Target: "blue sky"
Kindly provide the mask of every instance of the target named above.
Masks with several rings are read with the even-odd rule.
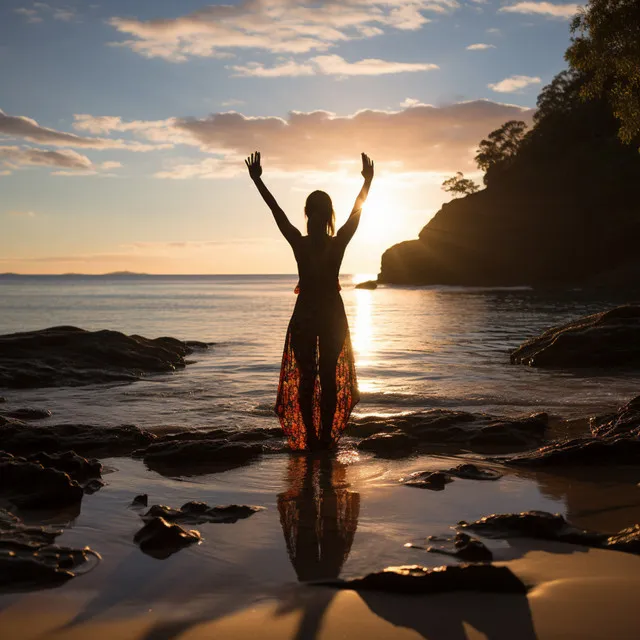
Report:
[[[303,226],[302,209],[307,192],[321,187],[333,196],[339,223],[346,217],[359,187],[359,152],[368,152],[376,163],[377,175],[361,228],[345,258],[344,272],[376,273],[382,251],[394,242],[414,237],[447,196],[439,189],[443,178],[460,169],[473,175],[473,150],[481,138],[509,118],[531,120],[537,93],[565,64],[562,57],[569,41],[568,21],[577,4],[529,1],[411,0],[313,2],[281,0],[217,3],[158,0],[45,3],[5,0],[0,7],[0,235],[0,270],[25,273],[102,272],[125,269],[153,273],[294,273],[294,260],[245,173],[242,157],[259,147],[263,154],[265,180],[295,225]]]

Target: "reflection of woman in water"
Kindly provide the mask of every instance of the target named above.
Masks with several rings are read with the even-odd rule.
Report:
[[[287,333],[281,369],[276,408],[283,429],[293,449],[328,449],[335,445],[347,424],[351,411],[359,399],[354,359],[344,307],[340,294],[338,276],[345,249],[358,227],[362,207],[367,197],[374,173],[373,163],[363,152],[362,159],[364,183],[348,219],[334,236],[335,218],[331,198],[324,191],[315,191],[308,196],[305,207],[308,235],[304,236],[291,223],[261,179],[260,152],[255,152],[246,161],[250,176],[272,212],[278,227],[292,248],[298,265],[299,281],[296,291],[298,297]]]
[[[360,504],[360,495],[349,490],[346,481],[346,467],[333,459],[326,457],[320,459],[297,455],[290,458],[287,479],[287,491],[278,496],[278,509],[289,555],[299,580],[304,581],[337,578],[350,551],[357,526]]]

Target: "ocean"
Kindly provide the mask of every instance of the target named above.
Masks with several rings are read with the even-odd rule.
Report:
[[[456,563],[454,558],[425,552],[426,536],[448,536],[454,523],[491,514],[537,509],[562,514],[578,526],[613,532],[639,521],[636,468],[589,468],[568,478],[560,471],[499,468],[504,475],[497,483],[455,479],[444,491],[427,491],[403,486],[399,480],[413,472],[448,468],[475,456],[436,454],[389,461],[357,450],[346,437],[334,459],[285,454],[265,455],[252,464],[220,473],[174,475],[155,472],[136,457],[102,458],[104,487],[67,509],[22,515],[34,524],[52,524],[63,530],[56,543],[95,550],[103,559],[57,589],[0,595],[0,612],[10,637],[41,637],[45,628],[56,634],[64,623],[81,637],[93,637],[85,623],[111,624],[138,615],[150,625],[144,637],[176,637],[198,621],[222,618],[245,608],[273,602],[282,615],[314,616],[303,581],[357,576],[389,566],[416,564],[430,567]],[[13,277],[0,277],[0,334],[60,325],[214,342],[209,351],[193,353],[194,364],[174,374],[153,376],[132,384],[3,391],[9,406],[51,409],[53,416],[37,423],[134,424],[160,432],[175,427],[198,429],[221,425],[240,429],[278,425],[273,412],[283,340],[295,300],[293,276]],[[638,394],[640,376],[627,373],[554,372],[509,365],[509,350],[551,325],[614,306],[624,300],[573,291],[546,293],[523,289],[490,289],[381,287],[374,291],[355,289],[350,275],[341,278],[363,396],[357,414],[396,414],[432,408],[449,408],[514,415],[544,410],[567,418],[608,411]],[[231,524],[198,524],[203,541],[161,560],[141,552],[133,538],[142,525],[141,511],[129,507],[134,495],[148,493],[149,503],[177,507],[193,499],[213,505],[248,504],[265,508],[250,518]],[[526,556],[531,548],[516,540],[487,542],[498,561],[509,561]],[[551,547],[548,566],[555,567],[559,559],[584,556],[565,552]]]
[[[282,275],[192,276],[128,276],[104,277],[68,276],[5,276],[0,279],[0,334],[37,329],[58,325],[73,325],[91,330],[110,329],[152,337],[165,336],[216,343],[206,352],[193,354],[194,364],[175,374],[150,377],[140,383],[89,387],[12,391],[12,398],[20,404],[51,409],[57,419],[100,424],[136,424],[149,428],[179,425],[183,427],[235,426],[277,424],[273,413],[283,341],[295,301],[295,276]],[[526,288],[496,289],[450,287],[380,287],[375,291],[354,289],[355,276],[341,277],[362,397],[355,414],[398,413],[428,408],[448,408],[513,415],[542,410],[569,418],[614,408],[639,392],[640,375],[626,373],[562,372],[538,370],[509,364],[509,351],[550,326],[621,304],[625,299],[579,291],[538,292]]]

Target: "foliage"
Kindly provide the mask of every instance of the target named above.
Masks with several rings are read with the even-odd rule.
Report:
[[[492,176],[508,167],[511,162],[516,155],[524,137],[527,126],[523,121],[510,120],[489,134],[487,138],[481,141],[475,158],[478,167],[486,172],[484,179],[485,184],[488,184],[490,171]]]
[[[571,28],[574,35],[565,57],[572,67],[586,75],[580,92],[583,99],[590,99],[606,95],[613,113],[620,120],[619,138],[625,142],[640,141],[640,0],[590,0],[574,19]]]
[[[465,178],[463,172],[457,172],[455,176],[447,179],[442,183],[443,190],[447,192],[452,193],[454,197],[476,193],[480,188],[473,180]]]

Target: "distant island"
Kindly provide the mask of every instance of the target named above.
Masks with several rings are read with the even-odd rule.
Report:
[[[64,273],[62,274],[22,274],[11,272],[0,273],[0,278],[21,277],[93,277],[97,278],[118,277],[129,277],[136,276],[134,277],[150,276],[151,274],[126,271],[117,271],[103,274]]]
[[[640,158],[637,141],[627,144],[618,138],[620,124],[604,97],[586,101],[582,99],[583,75],[574,71],[565,71],[557,76],[540,94],[533,126],[527,133],[525,123],[509,122],[481,142],[476,160],[485,173],[483,191],[460,174],[446,183],[462,185],[458,191],[469,194],[445,204],[421,231],[418,238],[394,245],[383,253],[378,283],[428,285],[499,286],[529,285],[534,286],[637,285],[640,281],[640,253],[637,246],[640,233]]]

